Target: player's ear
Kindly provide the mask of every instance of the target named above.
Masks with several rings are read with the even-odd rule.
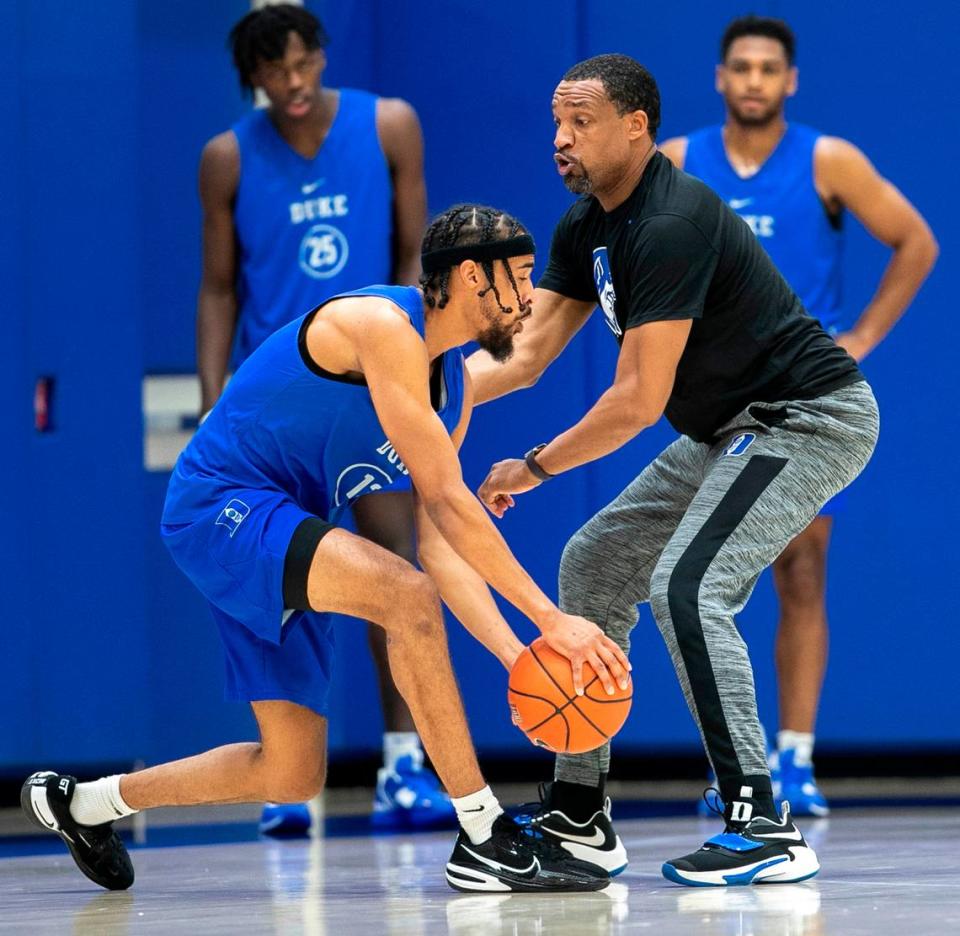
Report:
[[[724,65],[721,63],[715,66],[715,90],[722,95],[725,93],[725,80],[726,74]]]
[[[788,79],[786,91],[786,94],[789,98],[795,95],[798,89],[799,74],[797,66],[791,66],[788,71]]]
[[[483,282],[478,264],[472,260],[465,260],[457,267],[457,273],[463,283],[468,289],[472,290],[483,285]]]
[[[644,135],[648,130],[649,126],[649,119],[647,113],[643,110],[636,110],[627,115],[629,120],[628,127],[629,139],[637,139]]]

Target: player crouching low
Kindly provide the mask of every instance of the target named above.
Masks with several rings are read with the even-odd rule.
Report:
[[[62,836],[83,873],[106,889],[125,889],[133,883],[133,866],[111,823],[124,815],[161,806],[254,802],[303,802],[320,792],[325,780],[328,694],[333,658],[332,612],[375,622],[387,632],[391,668],[434,766],[450,794],[462,828],[445,875],[453,888],[471,891],[590,891],[606,886],[607,876],[507,817],[480,773],[448,654],[439,597],[443,597],[476,637],[508,666],[522,649],[487,591],[487,582],[536,624],[550,645],[576,665],[588,661],[608,686],[626,682],[629,665],[621,650],[590,621],[560,612],[518,564],[482,506],[464,485],[456,451],[466,431],[473,398],[459,347],[472,340],[504,360],[531,309],[534,242],[517,221],[496,209],[464,204],[448,210],[430,226],[424,240],[422,288],[374,286],[333,298],[275,333],[243,364],[179,460],[170,482],[160,531],[175,560],[210,603],[226,651],[228,699],[250,702],[259,726],[259,742],[233,744],[141,771],[85,783],[51,772],[35,773],[24,783],[22,805],[33,822]],[[421,557],[430,577],[383,548],[333,525],[349,504],[375,483],[381,490],[400,489],[413,481]]]

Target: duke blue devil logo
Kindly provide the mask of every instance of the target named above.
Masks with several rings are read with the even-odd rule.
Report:
[[[734,437],[724,449],[722,455],[725,456],[741,456],[756,439],[756,434],[748,432],[742,433]]]
[[[215,523],[228,529],[229,535],[232,539],[243,520],[249,515],[250,507],[244,502],[238,499],[231,499],[221,511]]]
[[[607,248],[602,246],[593,250],[593,275],[599,302],[607,323],[611,330],[618,338],[622,336],[622,330],[616,318],[616,296],[613,285]]]

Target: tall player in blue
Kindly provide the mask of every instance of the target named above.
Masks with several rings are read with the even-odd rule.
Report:
[[[327,701],[334,652],[330,612],[371,620],[387,633],[390,665],[428,752],[452,797],[462,829],[445,873],[450,886],[469,891],[597,890],[608,881],[559,847],[521,830],[502,810],[480,774],[447,650],[439,596],[482,643],[508,667],[522,648],[486,589],[487,582],[536,624],[552,647],[569,658],[578,679],[589,661],[609,691],[627,679],[627,657],[593,622],[560,612],[521,567],[462,479],[457,453],[472,411],[472,391],[458,346],[475,340],[498,361],[509,357],[532,302],[533,240],[516,220],[492,208],[458,205],[434,221],[424,240],[424,288],[373,286],[336,296],[273,334],[241,367],[174,467],[160,529],[177,564],[208,600],[226,651],[228,697],[250,702],[259,727],[259,742],[227,745],[193,757],[87,783],[49,771],[33,774],[23,786],[22,805],[33,822],[61,835],[84,874],[110,890],[131,886],[134,868],[111,823],[120,816],[157,806],[303,800],[321,791],[326,769]],[[420,552],[429,576],[394,554],[335,525],[346,508],[369,489],[404,487],[410,479],[415,493]]]
[[[203,413],[210,410],[222,391],[231,355],[237,366],[271,333],[330,296],[371,283],[416,284],[419,273],[419,248],[427,213],[421,135],[415,111],[403,100],[379,98],[361,90],[322,88],[327,36],[319,20],[300,6],[282,3],[252,12],[236,23],[229,38],[243,90],[261,89],[268,102],[207,143],[200,163],[200,189],[203,206],[203,274],[198,303],[197,334]],[[379,772],[373,821],[383,825],[435,824],[453,820],[453,809],[432,772],[423,768],[423,751],[407,707],[390,676],[383,631],[369,624],[368,639],[378,672],[385,727],[383,769]],[[413,515],[409,492],[399,490],[357,500],[354,521],[362,535],[413,561]],[[265,833],[289,834],[307,829],[311,818],[306,805],[266,806],[260,827]]]
[[[674,164],[707,183],[747,222],[805,306],[858,362],[890,332],[913,298],[935,262],[938,247],[926,223],[911,203],[880,174],[854,144],[785,119],[785,100],[797,91],[794,36],[786,22],[748,15],[731,22],[723,36],[715,83],[726,104],[726,122],[662,143],[661,150]],[[777,757],[782,797],[789,800],[795,814],[827,815],[830,808],[815,782],[812,760],[815,724],[827,657],[828,638],[825,599],[827,553],[833,519],[843,495],[827,504],[822,513],[785,550],[772,567],[781,610],[776,646],[780,720]],[[893,252],[872,299],[852,326],[845,330],[842,315],[842,253],[844,213],[848,211]]]

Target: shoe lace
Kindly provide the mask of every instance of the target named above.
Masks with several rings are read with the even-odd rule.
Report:
[[[722,796],[720,790],[712,786],[707,788],[703,791],[702,798],[708,809],[713,813],[724,818],[724,810],[720,808],[718,804],[722,804]]]
[[[548,811],[545,806],[548,798],[548,784],[542,781],[538,786],[539,801],[520,804],[511,811],[512,816],[517,823],[525,827],[537,827]]]
[[[521,832],[524,839],[524,844],[529,848],[539,857],[554,862],[568,860],[572,857],[562,846],[543,834],[536,826],[520,826]]]

